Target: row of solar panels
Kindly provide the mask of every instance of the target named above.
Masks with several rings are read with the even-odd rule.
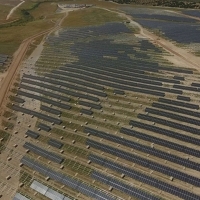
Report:
[[[62,111],[56,109],[43,105],[41,105],[40,108],[43,112],[44,111],[51,113],[51,114],[60,115],[62,114]]]
[[[148,94],[159,96],[165,96],[165,94],[163,92],[155,91],[139,88],[132,87],[120,85],[121,84],[113,83],[108,81],[102,80],[97,79],[99,78],[91,78],[91,76],[85,76],[81,74],[72,73],[68,72],[68,76],[73,77],[91,82],[92,85],[93,83],[103,85],[112,87],[118,89],[123,90],[127,90],[135,92],[143,93]]]
[[[129,177],[133,178],[133,179],[138,181],[149,185],[163,191],[167,192],[171,194],[179,197],[185,199],[193,199],[195,200],[200,197],[187,191],[179,188],[177,187],[164,182],[145,174],[129,168],[112,161],[109,160],[96,155],[91,154],[88,158],[90,161],[95,163],[99,165],[105,167],[103,168],[108,168]]]
[[[36,92],[43,95],[51,97],[64,101],[69,102],[70,100],[70,98],[57,94],[53,92],[46,91],[35,87],[30,87],[32,86],[25,85],[21,83],[19,86],[19,87],[23,89],[33,91],[31,92]],[[31,82],[25,79],[21,80],[25,83],[31,84]]]
[[[174,112],[183,114],[195,117],[199,117],[198,118],[200,117],[200,113],[195,111],[190,110],[178,107],[165,104],[157,103],[158,102],[153,102],[152,105],[152,107],[154,107],[170,111],[173,111]]]
[[[52,100],[44,97],[29,93],[19,90],[18,93],[18,95],[24,96],[29,98],[38,100],[42,102],[48,103],[48,104],[56,106],[60,108],[68,110],[71,109],[71,106],[67,105],[68,104],[63,104],[63,103]]]
[[[69,72],[81,74],[85,76],[96,78],[101,80],[110,82],[124,85],[130,87],[136,87],[144,89],[149,89],[161,92],[167,92],[177,94],[182,94],[182,92],[183,91],[174,89],[162,87],[148,84],[139,83],[135,82],[131,82],[124,79],[125,80],[122,80],[118,78],[114,78],[114,76],[112,75],[107,74],[107,72],[104,72],[104,76],[102,72],[100,75],[100,71],[98,73],[94,73],[87,70],[88,71],[83,70],[79,68],[73,68],[65,67],[65,71],[67,70]],[[64,67],[60,68],[61,69]],[[134,78],[133,80],[135,80]]]
[[[89,95],[87,95],[80,93],[76,92],[61,88],[62,87],[56,87],[56,86],[43,83],[35,81],[29,80],[27,78],[26,83],[28,83],[32,85],[39,86],[43,88],[48,89],[62,93],[73,96],[81,98],[86,99],[97,102],[99,101],[99,98]],[[25,79],[21,80],[24,82],[25,82]],[[51,80],[49,78],[49,80],[51,84]]]
[[[102,110],[102,106],[100,105],[89,102],[83,101],[79,101],[79,104],[84,106],[96,109],[100,110],[101,108]]]
[[[165,128],[155,127],[157,126],[147,124],[133,120],[130,120],[129,124],[134,127],[142,128],[143,129],[158,133],[158,134],[165,135],[169,137],[173,138],[186,142],[196,145],[200,145],[200,140],[198,138],[194,138],[190,136],[185,135],[180,133],[169,130],[163,129]]]
[[[161,173],[168,176],[171,176],[184,182],[186,182],[196,186],[200,186],[200,179],[199,179],[195,177],[184,173],[167,166],[160,164],[157,163],[148,159],[140,157],[136,155],[126,152],[110,146],[97,142],[93,140],[87,139],[86,144],[96,149],[110,154],[135,163],[139,165],[150,169]]]
[[[182,96],[178,95],[177,98],[179,100],[186,101],[190,101],[191,100],[190,97]]]
[[[17,111],[31,115],[32,115],[39,118],[40,119],[42,119],[52,123],[58,124],[58,125],[62,123],[62,120],[54,118],[55,117],[48,116],[38,112],[34,111],[21,107],[17,106],[18,105],[13,105],[12,108]]]
[[[90,89],[86,87],[79,86],[75,84],[71,84],[66,82],[63,82],[68,80],[65,78],[64,80],[60,79],[62,78],[56,77],[55,78],[57,80],[52,80],[51,78],[54,78],[54,76],[53,74],[50,74],[50,78],[49,77],[46,73],[45,76],[46,77],[37,77],[37,80],[44,81],[42,82],[58,85],[60,85],[70,89],[77,90],[83,92],[89,93],[94,95],[102,97],[106,97],[107,96],[106,93],[92,89]],[[28,78],[30,78],[34,79],[35,77],[36,76],[31,76]],[[47,77],[49,78],[46,78]]]
[[[92,115],[93,113],[93,111],[86,109],[83,108],[79,111],[82,113],[88,115]]]
[[[64,74],[59,74],[54,72],[58,70],[54,70],[53,74],[47,74],[44,76],[52,78],[58,78],[58,76],[60,80],[70,82],[72,83],[81,85],[87,87],[99,90],[104,90],[104,87],[102,86],[97,85],[88,83],[84,81],[79,80],[68,77],[67,79],[63,76],[59,76]],[[60,72],[59,70],[58,72]]]
[[[68,65],[66,66],[67,68],[62,67],[62,69],[66,69],[68,72],[69,68],[75,68],[75,69],[77,68],[87,72],[93,72],[95,74],[99,74],[108,76],[114,78],[118,78],[124,80],[128,81],[127,82],[127,84],[131,84],[131,82],[130,81],[142,83],[153,85],[162,86],[162,82],[161,82],[150,80],[138,78],[138,76],[137,75],[133,76],[127,76],[120,73],[120,74],[115,73],[111,72],[107,69],[102,70],[98,68],[93,68],[81,65],[76,66],[77,65]],[[74,72],[73,70],[70,72]]]
[[[195,119],[187,117],[172,113],[160,110],[159,110],[152,108],[148,108],[148,106],[145,110],[145,112],[146,112],[157,115],[165,117],[172,119],[173,119],[184,122],[196,125],[200,125],[200,120]]]
[[[183,90],[187,90],[191,91],[198,92],[200,91],[200,88],[193,87],[180,85],[173,85],[173,88],[182,89]]]
[[[59,172],[57,172],[31,159],[27,157],[23,157],[21,160],[21,163],[36,171],[45,176],[47,176],[52,179],[59,182],[60,183],[65,185],[70,188],[80,192],[81,193],[94,199],[103,200],[113,200],[118,199],[96,188],[89,186],[86,184],[80,181],[65,175]]]
[[[186,108],[195,109],[199,109],[199,105],[194,104],[190,103],[188,103],[180,101],[170,99],[164,98],[159,98],[158,102],[159,101],[160,102],[174,105]]]
[[[105,71],[110,72],[117,74],[120,74],[125,76],[134,77],[135,80],[135,77],[142,79],[154,81],[159,82],[165,82],[169,83],[180,84],[180,81],[166,78],[158,77],[156,77],[144,74],[144,72],[139,71],[135,71],[135,68],[128,68],[130,69],[124,68],[122,65],[121,67],[119,66],[116,68],[115,68],[111,66],[98,66],[98,68],[97,69]],[[90,66],[83,66],[89,69],[88,70],[89,72],[92,67]],[[78,65],[79,68],[82,65]],[[69,64],[65,66],[70,66]]]
[[[200,133],[200,129],[199,129],[185,125],[170,121],[166,120],[156,117],[146,115],[142,114],[138,114],[137,116],[140,120],[141,119],[153,122],[164,125],[170,127],[185,131],[191,133],[199,135]]]
[[[111,134],[107,134],[101,131],[98,131],[94,129],[87,127],[85,127],[84,130],[85,133],[89,133],[94,136],[108,140],[117,144],[120,144],[134,149],[138,151],[152,155],[156,157],[163,158],[161,159],[167,160],[173,163],[179,164],[179,165],[183,166],[199,171],[200,169],[200,164],[197,163],[183,158],[179,157],[175,155],[170,154],[160,150],[156,149],[128,140]]]
[[[27,142],[22,146],[25,148],[40,156],[41,156],[47,159],[57,163],[60,164],[63,162],[64,158],[63,158],[56,154],[48,151],[32,144]]]
[[[48,144],[56,148],[60,149],[63,145],[64,144],[54,139],[50,138],[48,141]],[[33,131],[29,130],[25,133],[25,134],[31,137],[32,138],[36,139],[41,135]]]
[[[171,149],[191,155],[198,157],[200,157],[200,151],[190,148],[186,146],[185,146],[175,143],[165,140],[149,135],[144,133],[133,130],[132,130],[122,127],[120,130],[120,132],[129,136],[135,137],[146,141],[154,143],[159,145],[164,146]]]

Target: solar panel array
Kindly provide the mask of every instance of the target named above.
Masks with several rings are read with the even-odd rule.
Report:
[[[64,159],[56,154],[45,150],[46,149],[43,149],[30,143],[26,142],[23,146],[25,148],[40,156],[41,156],[47,159],[57,163],[60,164],[62,163]]]
[[[109,185],[131,196],[133,196],[139,199],[143,199],[146,200],[150,199],[152,200],[156,200],[160,199],[146,192],[144,192],[141,190],[139,190],[139,189],[124,183],[120,182],[120,181],[109,176],[107,176],[99,172],[95,171],[94,171],[91,176],[96,180],[105,183],[107,185]]]
[[[157,115],[165,117],[172,119],[173,119],[184,122],[196,125],[200,125],[200,120],[197,120],[193,118],[187,117],[172,113],[164,111],[159,110],[152,108],[147,107],[145,110],[145,112],[146,112]],[[188,128],[189,130],[189,127]]]
[[[133,162],[141,166],[146,167],[152,170],[159,172],[168,176],[171,176],[184,182],[186,182],[196,186],[199,186],[200,184],[200,179],[190,175],[184,173],[167,166],[160,164],[157,163],[148,159],[126,152],[110,146],[97,142],[93,140],[87,139],[86,144],[89,145],[89,146],[102,151],[116,156],[126,160],[129,161]]]
[[[13,109],[16,111],[17,111],[31,115],[32,115],[39,118],[39,119],[43,119],[44,120],[52,123],[52,122],[59,125],[62,123],[62,120],[49,116],[42,114],[38,112],[34,111],[21,107],[17,105],[13,105],[12,108]]]
[[[80,192],[81,193],[94,199],[103,200],[112,200],[116,199],[115,197],[111,196],[100,190],[96,188],[90,186],[86,184],[81,181],[75,179],[65,175],[59,172],[57,172],[31,159],[27,157],[23,157],[20,162],[43,175],[47,176],[52,179],[71,188]]]
[[[18,95],[27,97],[29,98],[38,100],[42,102],[49,103],[47,104],[53,105],[60,108],[68,110],[71,109],[71,106],[60,102],[55,101],[51,99],[50,99],[40,96],[30,93],[19,90],[18,93]]]
[[[91,128],[85,127],[84,130],[85,133],[89,133],[92,135],[108,140],[117,144],[120,144],[126,146],[124,147],[129,147],[134,149],[135,150],[155,156],[163,159],[166,160],[170,161],[170,162],[179,164],[179,165],[199,171],[200,169],[200,164],[194,162],[177,156],[170,154],[160,150],[149,147],[145,145],[140,144],[126,139],[120,138],[122,137],[115,136],[111,134],[107,134],[101,131],[97,131],[97,130]]]
[[[120,130],[121,133],[138,138],[139,138],[146,141],[161,145],[162,146],[168,147],[168,148],[176,150],[180,152],[181,152],[198,157],[200,157],[200,151],[199,151],[195,149],[190,148],[186,146],[182,145],[172,142],[155,137],[144,133],[133,130],[128,129],[124,127],[123,126]],[[139,127],[139,124],[138,125]]]
[[[185,131],[191,133],[199,135],[200,134],[200,130],[196,128],[181,124],[171,121],[162,119],[157,117],[150,116],[142,114],[138,114],[137,116],[140,120],[141,119],[153,122],[164,125],[170,127]]]
[[[180,133],[169,130],[155,126],[141,122],[139,122],[135,120],[130,120],[129,124],[134,127],[142,128],[143,129],[158,133],[158,134],[165,135],[169,137],[177,139],[181,141],[187,142],[195,145],[200,145],[200,140],[196,138],[182,134],[180,134]]]
[[[41,143],[45,143],[45,147],[40,146],[26,142],[23,146],[33,152],[29,156],[33,158],[35,154],[54,162],[54,165],[64,163],[55,171],[40,163],[42,159],[35,161],[27,157],[23,157],[21,162],[30,168],[62,184],[67,186],[75,192],[79,192],[93,199],[119,199],[124,196],[129,196],[140,199],[160,199],[156,196],[171,198],[170,194],[183,199],[200,199],[195,189],[200,186],[200,180],[194,173],[200,170],[200,165],[197,159],[189,156],[200,157],[200,151],[191,145],[200,145],[199,130],[193,125],[199,125],[199,119],[194,118],[200,115],[198,111],[199,107],[197,101],[187,95],[185,89],[196,88],[200,87],[186,83],[193,75],[193,70],[175,67],[163,57],[169,54],[146,39],[135,37],[124,23],[110,23],[100,26],[61,30],[57,36],[49,35],[41,56],[36,63],[36,67],[40,75],[24,74],[18,90],[17,98],[25,97],[42,101],[38,112],[27,109],[29,103],[37,104],[37,101],[19,101],[22,105],[13,105],[13,109],[39,118],[38,128],[53,133],[53,137],[43,131],[39,133],[29,130],[25,133],[34,139],[41,138]],[[96,188],[105,184],[111,186],[118,191],[112,190],[113,194],[118,194],[119,198],[110,195]],[[77,172],[77,176],[80,180],[64,175],[70,171]],[[128,184],[141,182],[149,186],[147,190],[146,186],[141,188]],[[101,166],[102,174],[97,171],[96,165],[89,167],[91,162]],[[180,129],[196,135],[193,137],[180,133]],[[117,178],[116,172],[123,174],[129,178]],[[86,134],[81,136],[82,132],[92,135],[92,139],[86,139]],[[147,142],[155,143],[161,146],[150,147]],[[138,119],[129,121],[130,117],[138,115]],[[83,123],[91,125],[91,128],[84,127]],[[178,153],[173,151],[167,152],[168,148],[180,152]],[[90,186],[82,181],[93,182]],[[127,163],[126,167],[120,162],[122,158],[124,163]],[[145,175],[145,171],[156,172]],[[129,124],[133,129],[124,128]],[[115,101],[120,102],[120,109]],[[106,131],[114,132],[117,134],[110,134]],[[54,150],[64,154],[53,153]],[[140,142],[134,138],[145,140]],[[100,184],[91,179],[99,180]],[[185,126],[179,122],[188,123]],[[114,174],[112,178],[107,173]],[[143,130],[136,131],[135,127]],[[100,122],[104,116],[104,123]],[[159,125],[166,125],[165,129]],[[106,158],[102,158],[108,154],[111,154]],[[85,145],[88,150],[83,150]],[[136,167],[130,166],[131,162]],[[170,179],[175,179],[175,184]],[[111,160],[117,157],[121,159]],[[44,149],[47,145],[49,150]],[[194,187],[194,194],[191,192]],[[50,122],[52,126],[45,122]],[[177,139],[172,142],[172,138]],[[79,174],[79,170],[84,173]],[[169,16],[168,20],[173,19]],[[158,193],[162,191],[167,193]],[[60,126],[62,122],[64,126]],[[149,193],[152,189],[153,193]]]
[[[157,179],[145,174],[129,168],[129,167],[124,166],[117,163],[101,157],[93,154],[92,153],[89,157],[90,161],[95,163],[99,165],[105,167],[103,168],[108,168],[118,172],[134,179],[145,184],[147,184],[156,188],[174,195],[184,199],[193,199],[195,200],[199,198],[199,196],[183,190],[175,186],[169,184]]]

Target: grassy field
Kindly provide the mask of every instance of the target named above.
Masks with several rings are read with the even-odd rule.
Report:
[[[78,27],[90,25],[98,25],[103,24],[107,22],[123,21],[124,19],[120,17],[116,14],[102,9],[94,8],[87,8],[89,9],[80,10],[72,12],[70,12],[68,17],[63,21],[62,26],[65,27]]]
[[[54,24],[51,20],[55,21],[62,17],[62,14],[56,14],[55,12],[57,8],[57,4],[48,2],[44,3],[38,4],[34,2],[27,1],[18,9],[17,10],[12,17],[12,19],[23,18],[22,11],[22,10],[26,10],[29,14],[30,16],[28,20],[24,22],[12,23],[8,25],[10,26],[0,27],[0,53],[2,53],[12,55],[17,49],[22,41],[28,37],[29,37],[40,32],[48,29],[54,26]],[[1,12],[0,16],[2,16]]]
[[[12,6],[6,5],[1,5],[0,3],[0,24],[4,23],[6,21],[6,17],[11,9],[12,9]]]

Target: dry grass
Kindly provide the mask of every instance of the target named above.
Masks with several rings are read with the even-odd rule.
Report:
[[[47,2],[45,3],[40,4],[37,8],[30,12],[31,15],[36,19],[41,19],[53,14],[55,14],[55,13],[57,9],[57,5],[58,4],[54,3]]]
[[[6,18],[9,12],[12,8],[12,6],[6,5],[1,5],[0,3],[0,24],[3,23],[7,22],[6,21]]]
[[[0,53],[3,53],[11,55],[12,54],[16,51],[21,42],[26,38],[38,33],[44,30],[46,30],[52,27],[53,25],[53,23],[40,20],[41,21],[36,21],[30,22],[27,24],[23,26],[14,26],[0,29],[0,44],[1,42],[0,49]]]
[[[122,18],[116,14],[102,9],[96,8],[90,8],[86,9],[82,9],[77,11],[70,12],[68,17],[63,21],[62,26],[65,27],[78,27],[92,25],[98,25],[103,24],[107,22],[110,22],[123,21],[123,18]]]
[[[63,14],[56,14],[55,12],[57,8],[57,4],[48,2],[44,3],[39,4],[39,6],[34,9],[29,11],[30,13],[34,18],[35,19],[24,24],[20,24],[16,26],[5,27],[0,29],[0,53],[2,53],[12,55],[17,49],[22,41],[28,37],[29,37],[40,32],[48,29],[54,26],[54,24],[52,20],[56,21],[57,20],[63,16]],[[25,2],[25,3],[21,5],[19,9],[18,8],[12,17],[12,19],[20,18],[21,14],[21,9],[29,9],[33,8],[36,4],[36,3],[28,1]],[[0,15],[1,17],[1,12]]]

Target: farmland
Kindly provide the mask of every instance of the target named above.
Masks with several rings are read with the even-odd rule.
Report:
[[[28,2],[22,6],[30,10],[30,14],[35,20],[29,21],[20,30],[16,48],[20,41],[31,36],[49,28],[54,27],[51,31],[34,38],[19,64],[4,99],[2,105],[0,127],[0,165],[3,170],[0,173],[0,191],[1,199],[52,199],[83,200],[92,199],[125,200],[145,199],[160,200],[168,199],[172,200],[187,199],[195,200],[200,198],[200,146],[199,127],[200,105],[199,101],[200,79],[199,58],[189,52],[185,45],[194,43],[198,45],[200,41],[198,37],[179,37],[170,34],[169,28],[165,28],[165,23],[175,29],[172,24],[183,25],[185,30],[192,23],[198,32],[198,19],[187,17],[190,13],[182,15],[178,12],[170,12],[162,9],[125,7],[109,2],[101,2],[96,6],[89,4],[88,8],[74,9],[71,1],[62,9],[54,3],[48,2],[38,4],[37,8],[32,9],[36,3]],[[2,47],[2,70],[6,71],[12,59]],[[13,43],[8,33],[4,32],[5,44]],[[5,31],[18,30],[18,26],[13,26],[0,29]],[[161,30],[158,41],[158,34],[155,29]],[[20,14],[19,9],[14,16]],[[158,20],[159,24],[153,26]],[[20,35],[24,30],[24,35]]]

